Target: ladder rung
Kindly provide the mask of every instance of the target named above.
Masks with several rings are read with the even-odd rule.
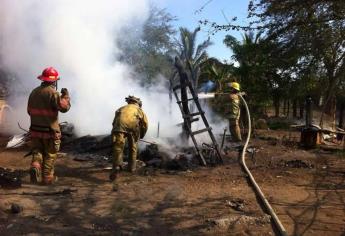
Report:
[[[181,101],[180,100],[176,102],[179,104],[184,103],[182,102],[187,102],[195,99],[193,98],[189,98],[189,99]]]
[[[190,134],[194,135],[205,132],[209,131],[213,128],[210,127],[208,128],[207,128],[195,131]]]
[[[195,122],[199,120],[199,118],[196,118],[189,120],[190,123]],[[176,124],[176,126],[180,126],[184,125],[184,122]]]
[[[189,118],[194,116],[198,116],[199,115],[204,114],[204,112],[197,112],[195,113],[187,114],[182,117],[187,118]]]
[[[199,120],[199,118],[195,118],[188,121],[191,123]],[[176,126],[181,126],[185,123],[183,122],[181,123],[176,124]]]
[[[194,122],[199,121],[199,118],[193,118],[195,119],[191,119],[190,122],[190,123]]]

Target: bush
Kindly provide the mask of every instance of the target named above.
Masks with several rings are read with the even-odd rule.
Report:
[[[274,118],[270,120],[269,119],[267,123],[269,128],[273,130],[288,130],[293,123],[290,120],[282,118]]]

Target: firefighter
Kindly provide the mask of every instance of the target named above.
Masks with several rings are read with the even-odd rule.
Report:
[[[229,123],[229,127],[231,135],[233,141],[238,142],[242,141],[240,127],[239,128],[240,108],[240,99],[239,97],[240,87],[239,83],[235,82],[231,82],[229,85],[231,90],[230,93],[230,108]]]
[[[123,162],[123,152],[125,144],[127,138],[129,156],[128,169],[129,172],[134,172],[136,169],[137,145],[139,138],[143,138],[147,132],[148,124],[147,116],[146,115],[141,108],[142,104],[141,99],[133,96],[129,96],[124,99],[128,104],[118,109],[115,113],[115,117],[112,124],[113,126],[112,132],[113,152],[113,169],[110,175],[110,180],[113,181],[117,179],[119,172],[122,168]]]
[[[70,109],[70,99],[68,90],[65,88],[61,88],[61,94],[55,90],[59,77],[59,73],[52,67],[48,67],[42,71],[42,74],[37,78],[42,81],[41,85],[34,89],[31,93],[28,100],[27,112],[30,116],[31,123],[30,128],[30,134],[32,149],[32,160],[30,170],[30,179],[32,183],[42,182],[44,184],[51,184],[58,179],[54,174],[54,166],[60,146],[61,131],[59,126],[58,115],[58,111],[65,113]]]

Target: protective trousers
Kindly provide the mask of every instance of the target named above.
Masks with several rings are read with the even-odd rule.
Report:
[[[113,144],[113,172],[117,169],[121,169],[123,164],[123,154],[126,138],[128,142],[129,158],[128,165],[128,169],[130,172],[134,172],[136,168],[137,150],[137,141],[132,134],[123,132],[113,132],[112,136]]]
[[[59,152],[61,140],[33,138],[31,139],[32,151],[32,158],[31,167],[42,169],[41,171],[43,179],[43,182],[49,182],[53,181],[54,177],[54,166],[57,156],[57,154],[58,150]]]
[[[239,125],[239,119],[229,119],[229,127],[232,139],[233,139],[233,141],[237,142],[242,141],[240,128]]]

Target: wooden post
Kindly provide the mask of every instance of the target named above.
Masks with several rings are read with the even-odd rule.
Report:
[[[309,95],[306,99],[306,116],[305,127],[307,128],[311,126],[312,122],[313,113],[312,108],[312,99]]]
[[[189,115],[190,113],[189,107],[188,104],[187,83],[189,82],[189,79],[187,74],[181,61],[178,57],[175,57],[175,66],[178,71],[179,76],[180,78],[181,94],[181,98],[183,110],[184,115]],[[191,126],[191,121],[190,123],[189,119],[184,119],[184,123],[182,127],[182,137],[187,140],[188,140],[189,136],[189,130]]]

